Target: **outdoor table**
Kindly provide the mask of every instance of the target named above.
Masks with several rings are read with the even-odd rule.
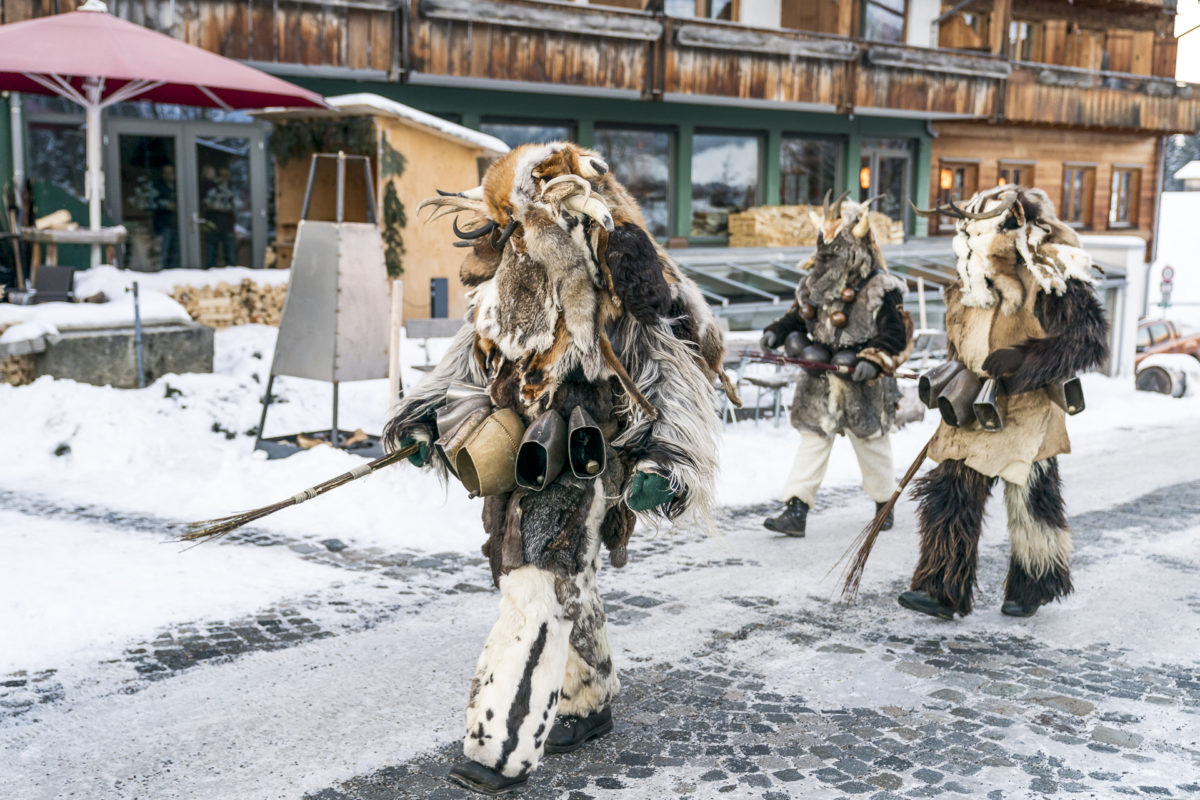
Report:
[[[105,247],[109,262],[121,268],[123,259],[122,248],[118,245],[123,245],[127,237],[127,230],[122,224],[95,230],[81,228],[70,230],[47,229],[41,230],[31,227],[21,227],[20,232],[20,239],[34,246],[32,261],[30,282],[35,281],[40,264],[57,265],[57,246],[63,244],[101,245]],[[45,247],[45,259],[42,258],[42,247]]]

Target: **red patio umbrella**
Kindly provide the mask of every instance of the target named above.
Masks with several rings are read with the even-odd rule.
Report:
[[[261,71],[112,16],[101,0],[89,0],[76,11],[0,26],[0,90],[59,95],[86,108],[88,170],[86,184],[91,229],[99,230],[104,181],[101,166],[101,110],[112,104],[134,100],[217,108],[228,110],[277,107],[326,107],[321,96]],[[92,266],[99,266],[100,246],[92,246]]]

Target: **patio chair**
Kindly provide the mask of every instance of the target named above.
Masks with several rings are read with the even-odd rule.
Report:
[[[38,304],[50,302],[72,302],[74,298],[74,286],[75,268],[67,266],[59,266],[43,265],[38,269],[34,278],[34,291],[29,294],[27,300],[28,304]]]

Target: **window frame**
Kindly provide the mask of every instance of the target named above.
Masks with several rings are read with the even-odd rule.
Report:
[[[695,173],[694,168],[696,153],[696,138],[700,136],[734,136],[755,138],[758,144],[756,181],[754,203],[749,207],[757,207],[765,204],[767,170],[766,159],[767,131],[759,129],[742,129],[695,127],[692,132],[689,144],[689,172],[693,189],[689,194],[689,216],[687,220],[688,238],[690,242],[701,244],[728,244],[729,233],[712,235],[692,234],[692,217],[694,210]]]
[[[1113,164],[1110,182],[1110,191],[1109,210],[1106,216],[1109,229],[1130,229],[1138,227],[1140,220],[1140,198],[1143,167],[1139,165],[1121,164]],[[1114,210],[1113,205],[1117,198],[1118,176],[1124,173],[1132,175],[1128,208],[1128,214],[1126,220],[1113,220],[1113,214]]]
[[[665,235],[657,238],[664,240],[673,236],[678,216],[676,178],[680,134],[678,126],[603,121],[594,122],[593,147],[596,141],[596,134],[603,129],[625,131],[636,131],[668,134],[668,150],[667,159],[668,173],[666,202],[668,214],[667,229]]]
[[[1037,161],[1031,160],[1024,160],[1002,159],[997,162],[997,180],[996,185],[1001,185],[1001,172],[1005,170],[1016,171],[1020,172],[1023,176],[1028,174],[1028,179],[1026,182],[1022,176],[1022,181],[1017,184],[1028,187],[1035,187],[1037,168]],[[1013,183],[1011,180],[1005,183]]]
[[[1096,184],[1098,165],[1093,162],[1064,162],[1062,176],[1062,194],[1060,208],[1060,218],[1072,228],[1087,230],[1093,229],[1094,223]],[[1075,199],[1071,193],[1072,182],[1068,182],[1068,176],[1074,172],[1084,173],[1085,182],[1081,199],[1085,202],[1080,222],[1072,221],[1076,207],[1074,203],[1067,201]]]
[[[939,158],[937,169],[937,179],[935,186],[931,187],[931,194],[936,200],[935,205],[940,205],[950,200],[954,200],[959,204],[963,204],[980,189],[980,167],[983,160],[976,158],[955,158]],[[974,189],[967,192],[967,182],[964,177],[964,196],[954,199],[952,190],[942,190],[941,185],[942,172],[946,170],[955,170],[960,168],[973,170],[974,176]],[[939,215],[935,215],[929,221],[929,235],[940,235],[944,224]],[[954,231],[953,225],[947,225],[950,233]]]
[[[875,41],[885,44],[896,44],[903,45],[907,43],[907,32],[908,14],[910,10],[910,0],[901,0],[904,6],[903,10],[899,12],[880,0],[861,0],[858,10],[860,18],[858,28],[859,37],[866,41]],[[868,39],[866,35],[867,9],[872,6],[876,7],[883,12],[900,18],[901,26],[899,40]]]
[[[786,130],[781,132],[780,141],[780,161],[778,165],[780,179],[779,194],[779,201],[781,205],[787,205],[784,200],[784,175],[782,158],[783,154],[783,142],[789,139],[800,139],[814,141],[822,141],[834,144],[838,149],[837,157],[835,162],[834,187],[835,194],[839,193],[845,182],[845,163],[849,137],[837,134],[814,134],[801,131],[792,131]]]

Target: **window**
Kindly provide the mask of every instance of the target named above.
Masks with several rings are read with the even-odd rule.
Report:
[[[978,190],[979,162],[956,162],[942,160],[939,164],[938,184],[936,196],[938,205],[943,205],[951,201],[961,204],[974,195]],[[930,218],[930,234],[938,234],[942,225],[946,226],[949,232],[953,232],[954,226],[945,222],[938,216]]]
[[[668,16],[683,17],[697,17],[730,21],[738,21],[740,0],[665,0],[665,12]]]
[[[574,140],[574,125],[547,121],[501,121],[485,120],[480,127],[481,131],[500,139],[513,148],[522,144]]]
[[[1018,20],[1012,20],[1009,25],[1009,39],[1007,45],[1007,54],[1010,59],[1022,61],[1034,61],[1034,37],[1035,27],[1033,22]]]
[[[1140,192],[1140,183],[1141,169],[1114,167],[1113,171],[1108,220],[1109,227],[1129,227],[1136,226],[1138,222],[1138,200]]]
[[[1013,184],[1028,187],[1033,187],[1035,178],[1035,162],[1011,162],[1001,161],[999,164],[997,185]]]
[[[1096,168],[1091,165],[1064,164],[1063,197],[1060,218],[1074,227],[1091,228],[1092,220]]]
[[[862,38],[872,41],[903,43],[905,36],[906,0],[863,0],[862,17]]]
[[[755,205],[758,201],[760,153],[760,137],[753,135],[741,135],[714,133],[697,133],[693,138],[692,173],[692,214],[690,236],[728,236],[728,216]]]
[[[781,166],[780,203],[784,205],[807,204],[819,204],[827,191],[834,190],[835,195],[841,184],[837,177],[842,159],[842,143],[838,140],[785,135],[782,140],[781,155]]]
[[[670,195],[673,134],[669,131],[648,129],[633,129],[597,125],[595,132],[595,149],[606,158],[615,175],[639,203],[650,232],[658,238],[670,235]]]
[[[32,181],[48,184],[64,191],[83,202],[85,195],[86,155],[86,136],[83,126],[83,118],[73,121],[56,121],[30,119],[28,125],[29,140],[26,149],[29,166],[29,177]]]

